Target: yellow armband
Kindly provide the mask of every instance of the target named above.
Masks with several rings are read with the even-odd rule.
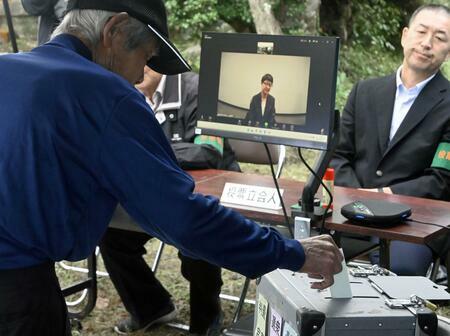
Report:
[[[448,170],[450,170],[450,143],[446,142],[441,142],[443,143],[440,143],[436,151],[431,167],[436,168],[440,168]]]

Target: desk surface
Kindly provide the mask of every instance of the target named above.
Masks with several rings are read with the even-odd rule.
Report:
[[[400,224],[390,228],[374,228],[352,224],[340,214],[340,209],[343,205],[358,199],[380,199],[404,204],[412,208],[412,219],[446,226],[450,224],[450,204],[446,202],[406,196],[377,193],[342,187],[334,187],[334,215],[326,220],[326,227],[331,230],[354,233],[363,235],[374,236],[390,240],[399,240],[413,243],[424,244],[436,237],[445,233],[446,229],[434,226],[411,222]],[[260,186],[275,187],[271,176],[265,176],[209,169],[187,172],[196,180],[196,187],[195,191],[204,194],[220,197],[225,183],[228,182]],[[279,179],[280,188],[284,189],[283,199],[290,217],[290,205],[296,204],[303,188],[304,183],[286,179]],[[284,223],[284,217],[281,209],[275,213],[267,213],[262,211],[243,209],[235,209],[245,216],[250,217],[255,220],[266,221],[277,223]]]

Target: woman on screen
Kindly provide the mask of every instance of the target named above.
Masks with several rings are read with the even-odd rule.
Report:
[[[247,113],[245,120],[251,122],[250,125],[255,126],[261,126],[266,127],[275,123],[275,98],[271,95],[269,93],[273,84],[273,78],[271,74],[265,74],[261,79],[261,91],[252,97],[249,110]]]

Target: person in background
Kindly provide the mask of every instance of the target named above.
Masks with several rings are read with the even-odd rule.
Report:
[[[182,170],[160,125],[144,97],[133,86],[142,81],[145,64],[159,73],[171,75],[189,71],[190,67],[169,39],[165,7],[162,0],[69,0],[67,12],[50,41],[28,52],[0,55],[0,64],[0,239],[0,336],[70,335],[67,308],[55,273],[54,262],[61,260],[75,261],[84,259],[92,253],[104,234],[118,204],[150,235],[177,247],[183,255],[204,260],[254,278],[278,268],[302,272],[322,278],[311,287],[321,289],[331,286],[334,274],[341,271],[342,256],[330,236],[324,235],[298,240],[285,238],[271,228],[265,228],[220,204],[219,199],[194,192],[195,183],[191,176]]]
[[[145,66],[143,81],[136,86],[145,96],[172,147],[180,167],[184,169],[203,169],[212,168],[236,171],[241,171],[232,150],[226,139],[203,135],[195,135],[198,88],[198,75],[191,72],[170,76],[162,75]],[[117,333],[122,334],[148,328],[156,323],[167,322],[175,317],[175,308],[167,291],[155,276],[143,257],[145,250],[144,246],[152,237],[145,233],[109,228],[103,238],[100,247],[105,266],[130,316],[126,319],[119,322],[114,328]],[[190,282],[190,334],[195,335],[218,335],[222,318],[219,294],[222,287],[221,268],[202,260],[193,259],[180,253],[182,275]]]
[[[27,13],[34,16],[38,16],[38,45],[45,43],[50,39],[51,34],[60,21],[63,16],[67,6],[67,0],[21,0],[23,7]]]
[[[342,116],[340,141],[331,164],[335,171],[335,185],[358,188],[374,192],[391,193],[450,201],[450,154],[450,112],[450,84],[440,71],[440,67],[450,56],[450,9],[443,5],[423,5],[412,14],[408,27],[403,28],[401,40],[404,55],[403,62],[394,74],[384,77],[361,81],[354,86],[350,94]],[[432,258],[432,252],[427,246],[395,241],[391,245],[391,269],[400,275],[425,275]]]
[[[267,127],[275,123],[275,99],[271,94],[270,96],[270,91],[273,85],[273,76],[270,74],[264,74],[261,79],[261,91],[252,97],[249,109],[246,117],[244,121],[251,122],[251,126]]]

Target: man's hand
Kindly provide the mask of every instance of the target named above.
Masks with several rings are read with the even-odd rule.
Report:
[[[334,279],[333,275],[340,272],[342,269],[342,264],[343,257],[341,253],[330,235],[321,235],[300,240],[305,253],[305,263],[299,272],[306,273],[311,277],[317,279],[322,279],[322,281],[314,282],[312,283],[311,288],[316,289],[324,289],[330,286],[334,283]]]

